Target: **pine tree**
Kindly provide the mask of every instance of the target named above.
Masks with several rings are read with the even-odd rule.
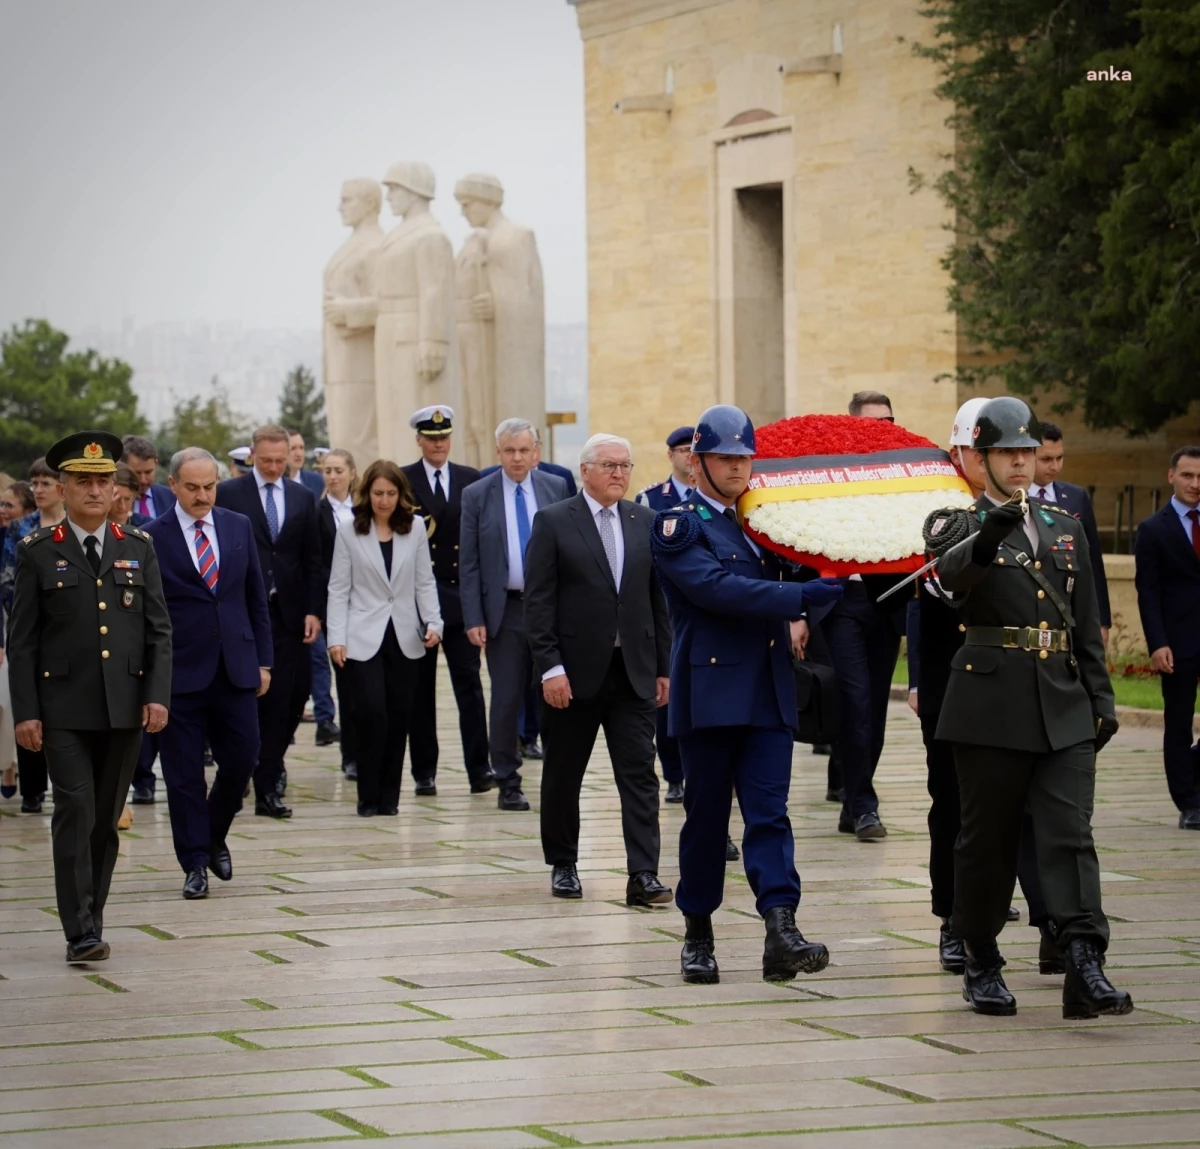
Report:
[[[316,445],[325,445],[328,435],[324,407],[324,394],[311,370],[301,363],[289,372],[283,387],[280,400],[280,425],[292,432],[298,432],[302,435],[309,450]]]

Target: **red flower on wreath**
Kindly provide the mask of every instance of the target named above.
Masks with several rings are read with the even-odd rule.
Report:
[[[832,455],[857,455],[915,447],[937,448],[933,442],[890,422],[847,415],[804,415],[781,420],[756,429],[756,454],[759,459],[780,459]]]

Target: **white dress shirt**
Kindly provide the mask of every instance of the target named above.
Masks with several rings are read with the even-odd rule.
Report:
[[[78,541],[86,556],[87,550],[84,540],[90,535],[97,539],[97,556],[102,555],[105,540],[107,521],[91,533],[68,518],[67,522]]]
[[[1058,501],[1053,482],[1042,486],[1035,483],[1030,489],[1030,495],[1048,503],[1057,504]]]
[[[442,488],[446,498],[449,499],[450,491],[450,467],[448,461],[439,468],[435,468],[426,460],[422,457],[422,462],[431,491],[436,491],[435,482],[435,476],[440,474]]]
[[[279,530],[282,530],[285,517],[285,508],[284,483],[287,479],[281,479],[274,482],[274,501],[277,512]],[[268,482],[254,466],[252,472],[256,482],[261,503],[265,514],[267,505],[267,494],[266,487]]]
[[[339,500],[327,493],[326,497],[332,509],[335,527],[335,531],[340,528],[342,524],[353,520],[353,500],[350,496],[343,500]]]
[[[517,485],[507,474],[502,472],[502,486],[506,524],[508,571],[507,590],[524,591],[524,559],[521,551],[515,505],[515,492]],[[524,499],[531,530],[534,517],[538,509],[530,471],[520,485],[524,495]]]
[[[196,551],[196,523],[201,523],[211,549],[218,571],[220,567],[220,559],[217,535],[211,512],[202,518],[196,518],[184,511],[180,503],[176,502],[174,509],[183,533],[187,551],[196,570],[200,571],[199,557]]]

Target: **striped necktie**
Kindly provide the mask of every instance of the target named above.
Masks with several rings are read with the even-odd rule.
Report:
[[[218,589],[219,573],[215,556],[211,544],[203,530],[203,520],[195,522],[196,533],[194,542],[199,568],[199,573],[211,592],[215,595]]]

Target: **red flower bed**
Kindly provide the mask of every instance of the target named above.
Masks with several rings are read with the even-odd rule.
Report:
[[[847,415],[804,415],[781,420],[756,429],[756,454],[759,459],[783,459],[810,456],[839,455],[856,455],[915,447],[936,448],[936,444],[893,423]]]

